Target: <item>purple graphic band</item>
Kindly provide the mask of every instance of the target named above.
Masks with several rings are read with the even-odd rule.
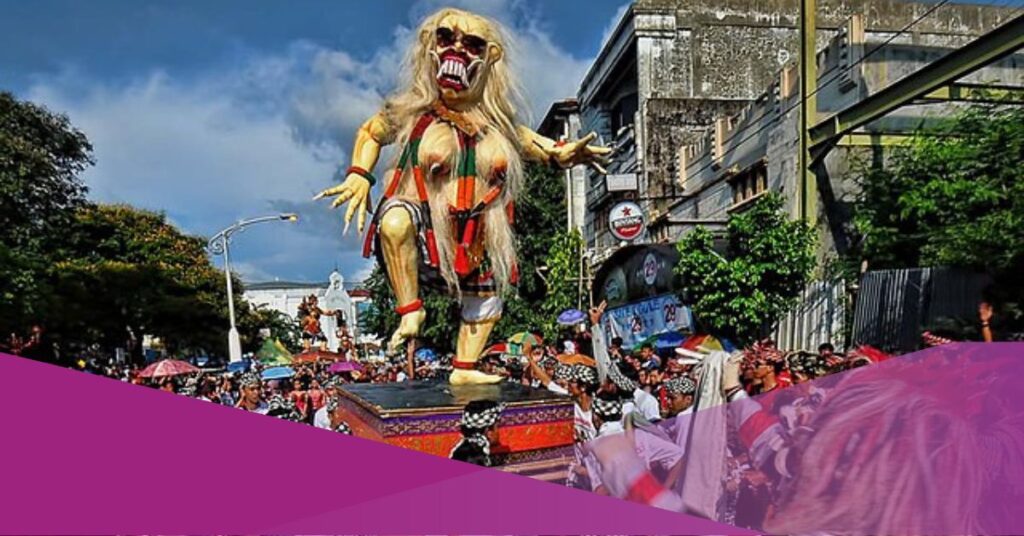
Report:
[[[953,344],[899,357],[727,404],[718,393],[726,353],[711,354],[704,362],[698,399],[705,409],[651,426],[641,425],[632,431],[593,440],[587,447],[604,484],[615,497],[644,497],[654,507],[693,514],[771,534],[1024,534],[1024,399],[1020,385],[1024,375],[1024,344],[999,343],[993,344]],[[642,437],[667,437],[685,450],[683,476],[671,490],[661,489],[639,454]]]
[[[3,409],[0,496],[0,534],[201,533],[600,533],[751,534],[719,523],[584,492],[275,419],[10,356],[0,355],[0,405]]]

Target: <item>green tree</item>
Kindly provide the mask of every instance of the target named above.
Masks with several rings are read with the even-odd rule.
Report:
[[[239,333],[243,352],[256,352],[262,346],[264,339],[260,334],[261,330],[270,330],[269,339],[280,341],[290,352],[297,352],[301,347],[301,334],[298,322],[291,317],[279,311],[262,306],[253,307],[247,301],[237,301],[236,306],[236,322]],[[223,329],[224,334],[226,337],[226,329]]]
[[[865,258],[872,269],[927,266],[951,266],[987,273],[995,278],[1004,312],[1018,311],[1024,286],[1019,278],[1024,269],[1024,109],[1018,106],[977,105],[966,109],[952,119],[939,126],[920,131],[910,142],[891,151],[884,166],[863,166],[856,171],[861,193],[856,202],[855,228],[860,237],[861,249],[854,253],[856,262]]]
[[[540,329],[555,320],[543,306],[549,290],[537,270],[546,265],[552,245],[552,238],[565,226],[564,181],[560,173],[544,166],[531,165],[526,168],[523,192],[516,201],[514,226],[518,242],[519,284],[505,296],[505,308],[502,319],[495,328],[492,338],[498,341],[520,331]],[[457,334],[460,315],[458,303],[445,292],[433,289],[421,289],[427,317],[421,336],[424,345],[443,351],[453,351]],[[386,338],[398,327],[399,317],[394,311],[395,300],[384,271],[378,265],[364,284],[373,299],[373,305],[361,318],[362,330]]]
[[[86,190],[77,175],[92,163],[92,148],[84,134],[73,128],[66,116],[54,114],[40,106],[15,99],[10,93],[0,92],[0,327],[3,333],[25,329],[28,325],[42,320],[51,290],[47,287],[45,273],[51,262],[49,253],[73,217],[74,210],[84,203]]]
[[[676,246],[681,257],[675,270],[682,276],[686,298],[699,322],[713,333],[733,339],[743,345],[767,334],[775,322],[791,307],[806,284],[815,264],[814,251],[815,241],[813,230],[802,222],[789,220],[783,209],[783,200],[775,193],[757,200],[749,209],[730,217],[726,231],[727,246],[723,255],[716,251],[714,235],[702,226],[683,237]]]
[[[912,142],[894,150],[885,166],[860,170],[861,194],[857,202],[856,226],[863,239],[863,254],[875,267],[956,266],[999,274],[1024,267],[1024,139],[1024,109],[1018,107],[977,106],[967,109],[953,121],[934,130],[919,132]]]
[[[137,360],[141,357],[141,339],[143,335],[158,336],[171,353],[202,351],[226,354],[226,299],[222,272],[214,268],[207,257],[204,238],[184,234],[168,223],[164,215],[121,205],[89,205],[77,211],[75,219],[65,232],[51,272],[57,298],[51,305],[52,330],[68,349],[97,343],[106,348],[128,346]]]
[[[542,303],[541,309],[543,316],[536,327],[542,329],[546,339],[554,339],[558,334],[557,315],[568,308],[576,308],[580,306],[582,288],[579,283],[580,271],[580,261],[584,252],[584,242],[579,232],[575,229],[571,231],[561,231],[552,238],[547,256],[547,291]]]

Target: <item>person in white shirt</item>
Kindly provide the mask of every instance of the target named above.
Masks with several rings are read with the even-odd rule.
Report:
[[[631,428],[630,436],[635,452],[649,469],[655,470],[664,475],[662,484],[671,489],[679,478],[683,467],[683,449],[658,435],[639,428]],[[593,402],[595,424],[599,426],[597,439],[626,433],[626,427],[622,421],[623,413],[621,400],[598,397]],[[592,489],[598,494],[609,494],[602,480],[601,467],[593,455],[588,455],[585,462]]]
[[[332,429],[330,413],[329,404],[325,403],[326,404],[314,413],[314,427],[324,429]],[[340,397],[340,382],[337,377],[333,377],[324,384],[325,400],[329,401]]]
[[[270,408],[266,401],[263,398],[263,390],[262,381],[258,375],[254,373],[244,373],[239,380],[240,390],[240,399],[236,407],[249,411],[262,414],[267,414]]]

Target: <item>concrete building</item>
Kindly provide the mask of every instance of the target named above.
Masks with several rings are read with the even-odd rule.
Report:
[[[634,198],[644,210],[649,225],[647,233],[634,242],[673,241],[694,224],[720,225],[730,212],[766,188],[778,188],[787,196],[794,191],[778,181],[796,178],[793,111],[787,109],[797,86],[790,68],[797,58],[799,41],[799,0],[637,0],[621,19],[582,83],[578,97],[582,132],[598,131],[604,144],[618,146],[617,160],[609,171],[618,176],[636,173],[636,188],[609,187],[607,180],[588,169],[584,240],[594,251],[593,261],[598,264],[621,246],[608,230],[608,212],[617,201]],[[822,50],[842,32],[850,32],[851,17],[863,13],[855,36],[864,45],[851,52],[837,47],[819,58],[819,72],[827,83],[818,96],[819,117],[863,96],[868,92],[1005,22],[1014,10],[969,4],[945,5],[924,17],[932,5],[894,0],[846,1],[818,1],[818,50]],[[712,151],[727,151],[732,134],[759,120],[774,122],[758,134],[757,143],[771,148],[759,169],[753,156],[707,165]],[[911,28],[859,69],[845,69],[859,54],[907,27]],[[787,92],[779,101],[772,96],[775,90]],[[916,115],[900,118],[906,128]],[[766,109],[777,115],[760,117]],[[728,154],[739,157],[739,149]]]
[[[354,299],[345,288],[344,280],[339,272],[333,271],[326,282],[295,282],[279,281],[246,283],[242,298],[255,307],[265,307],[282,313],[297,320],[299,306],[305,298],[311,295],[317,296],[320,307],[326,310],[339,310],[344,316],[339,318],[325,317],[321,320],[323,332],[328,339],[328,348],[333,351],[337,348],[336,331],[338,321],[344,319],[348,324],[350,333],[356,333],[358,324],[358,313],[357,302],[366,300],[365,296],[359,300]]]
[[[798,69],[793,64],[780,70],[769,87],[735,115],[718,117],[707,132],[691,143],[677,147],[675,174],[662,176],[680,195],[674,199],[652,201],[649,231],[656,241],[674,241],[688,230],[707,221],[723,221],[769,191],[781,192],[793,217],[798,216],[800,102]],[[817,112],[818,121],[852,105],[946,55],[951,50],[1008,20],[1009,10],[992,9],[981,12],[981,16],[948,32],[946,24],[962,12],[947,12],[930,26],[921,21],[920,32],[880,48],[875,40],[885,36],[865,31],[864,17],[854,14],[818,55]],[[905,141],[920,126],[949,115],[962,105],[943,100],[923,99],[912,105],[904,106],[844,137],[828,154],[821,169],[825,180],[817,180],[820,255],[843,254],[850,246],[851,205],[857,190],[849,171],[860,162],[881,162],[885,155],[885,147]],[[1017,54],[980,70],[958,81],[962,88],[994,83],[1018,88],[1024,86],[1024,54]]]
[[[554,140],[570,140],[575,138],[580,130],[579,104],[574,97],[553,103],[551,107],[538,127],[538,132]],[[564,171],[565,188],[566,194],[567,230],[577,229],[582,235],[584,231],[586,210],[586,166],[576,166]]]
[[[584,235],[594,276],[594,295],[607,300],[632,284],[646,296],[672,290],[638,283],[640,275],[657,274],[658,251],[698,225],[721,230],[730,215],[742,210],[768,191],[780,191],[794,217],[799,212],[799,103],[798,61],[800,0],[636,0],[623,16],[583,81],[578,96],[581,133],[597,131],[603,144],[619,148],[608,179],[587,169]],[[914,3],[897,0],[819,0],[817,10],[817,117],[819,121],[862,100],[1010,20],[1021,10],[969,4]],[[902,140],[922,123],[955,110],[958,104],[937,99],[904,107],[846,136],[826,156],[817,177],[817,219],[821,259],[847,250],[853,188],[847,176],[852,162],[863,157],[883,162],[886,145]],[[799,304],[776,325],[774,339],[785,349],[814,349],[822,341],[842,341],[846,288],[841,280],[812,281],[799,298]],[[644,233],[627,243],[614,238],[609,228],[609,213],[622,200],[638,202],[648,224]],[[1024,87],[1024,59],[1019,53],[960,81]],[[650,297],[619,305],[617,309],[648,308]]]

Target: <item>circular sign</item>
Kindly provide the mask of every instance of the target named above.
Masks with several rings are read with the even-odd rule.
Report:
[[[611,233],[617,238],[621,240],[631,241],[637,238],[643,233],[645,225],[644,217],[641,208],[634,202],[624,201],[614,206],[610,212],[609,217],[609,228]]]

